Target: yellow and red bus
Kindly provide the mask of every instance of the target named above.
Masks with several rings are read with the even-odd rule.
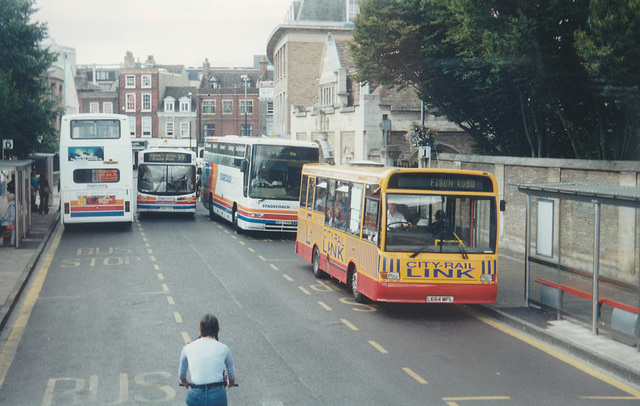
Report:
[[[187,149],[167,148],[154,148],[140,151],[139,158],[137,190],[137,212],[160,212],[189,213],[195,216],[196,210],[196,153]]]
[[[296,244],[296,252],[311,265],[316,277],[330,276],[347,285],[356,300],[407,303],[494,303],[497,295],[498,239],[498,193],[496,181],[492,174],[479,171],[382,167],[378,166],[337,166],[310,164],[303,167]]]
[[[304,164],[319,161],[319,145],[313,142],[299,141],[273,137],[243,137],[231,136],[209,137],[205,139],[204,159],[202,179],[202,204],[208,209],[211,220],[218,217],[231,222],[238,233],[245,231],[274,231],[295,232],[297,227],[298,201],[302,168]]]

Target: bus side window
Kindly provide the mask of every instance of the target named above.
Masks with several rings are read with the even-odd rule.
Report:
[[[356,183],[351,186],[351,197],[349,207],[349,223],[348,232],[353,235],[358,236],[360,235],[361,220],[362,218],[361,214],[362,208],[363,188],[363,184]]]
[[[336,198],[336,180],[330,178],[327,182],[327,188],[325,210],[325,225],[333,226],[335,214],[334,207],[335,202]]]
[[[327,179],[325,178],[319,178],[316,183],[315,192],[315,203],[314,208],[315,210],[324,214],[325,210],[326,203],[326,199]]]
[[[378,185],[366,185],[365,196],[365,201],[363,221],[362,239],[365,239],[374,243],[378,243],[378,234],[380,211],[380,189]]]
[[[308,175],[303,175],[302,178],[302,182],[300,190],[300,196],[299,207],[302,208],[306,207],[307,193],[307,189]]]
[[[315,182],[316,178],[315,177],[311,177],[310,179],[309,177],[309,183],[307,193],[307,199],[306,206],[309,210],[313,209],[314,202],[313,197],[314,199]],[[305,183],[303,180],[303,185],[304,187]]]

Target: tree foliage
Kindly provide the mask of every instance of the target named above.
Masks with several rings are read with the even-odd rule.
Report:
[[[442,113],[468,131],[475,141],[477,152],[519,156],[612,159],[637,159],[638,119],[637,109],[638,57],[640,50],[638,30],[638,6],[628,4],[622,9],[615,8],[616,0],[536,1],[518,0],[363,0],[355,23],[353,53],[359,71],[358,80],[396,86],[413,86],[425,103],[437,106]]]
[[[46,38],[47,29],[45,24],[31,22],[30,18],[35,11],[32,0],[0,0],[0,124],[0,139],[14,139],[14,149],[12,153],[23,158],[36,151],[41,151],[50,146],[56,138],[51,122],[59,112],[56,101],[46,96],[48,91],[43,75],[55,60],[56,55],[40,47],[39,43]]]

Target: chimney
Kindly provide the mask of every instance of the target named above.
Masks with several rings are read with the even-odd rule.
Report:
[[[262,80],[268,80],[267,74],[269,73],[267,71],[268,63],[265,57],[261,57],[263,58],[260,61],[260,75]]]
[[[207,57],[205,60],[203,64],[203,76],[205,79],[208,75],[210,71],[210,64]]]

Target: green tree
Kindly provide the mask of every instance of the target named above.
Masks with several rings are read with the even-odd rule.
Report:
[[[611,151],[613,159],[640,159],[640,3],[636,1],[622,2],[614,0],[592,0],[588,26],[583,30],[576,31],[575,35],[578,51],[590,76],[591,84],[597,93],[595,97],[598,103],[598,112],[594,119],[599,126],[600,142],[599,146],[605,156]]]
[[[55,144],[55,132],[51,125],[52,120],[59,114],[57,101],[47,97],[48,90],[42,76],[55,60],[57,56],[48,50],[41,48],[39,44],[47,35],[46,25],[29,21],[35,11],[33,0],[0,0],[0,123],[0,139],[14,139],[14,154],[23,158],[36,151],[41,151]]]
[[[609,158],[610,148],[601,148],[600,133],[604,123],[597,120],[602,103],[594,97],[594,89],[582,60],[576,49],[575,33],[587,28],[590,1],[580,0],[569,2],[547,1],[455,0],[363,0],[355,24],[353,54],[358,67],[360,80],[395,86],[414,86],[423,101],[437,106],[448,118],[467,130],[474,139],[479,153],[542,157]]]

